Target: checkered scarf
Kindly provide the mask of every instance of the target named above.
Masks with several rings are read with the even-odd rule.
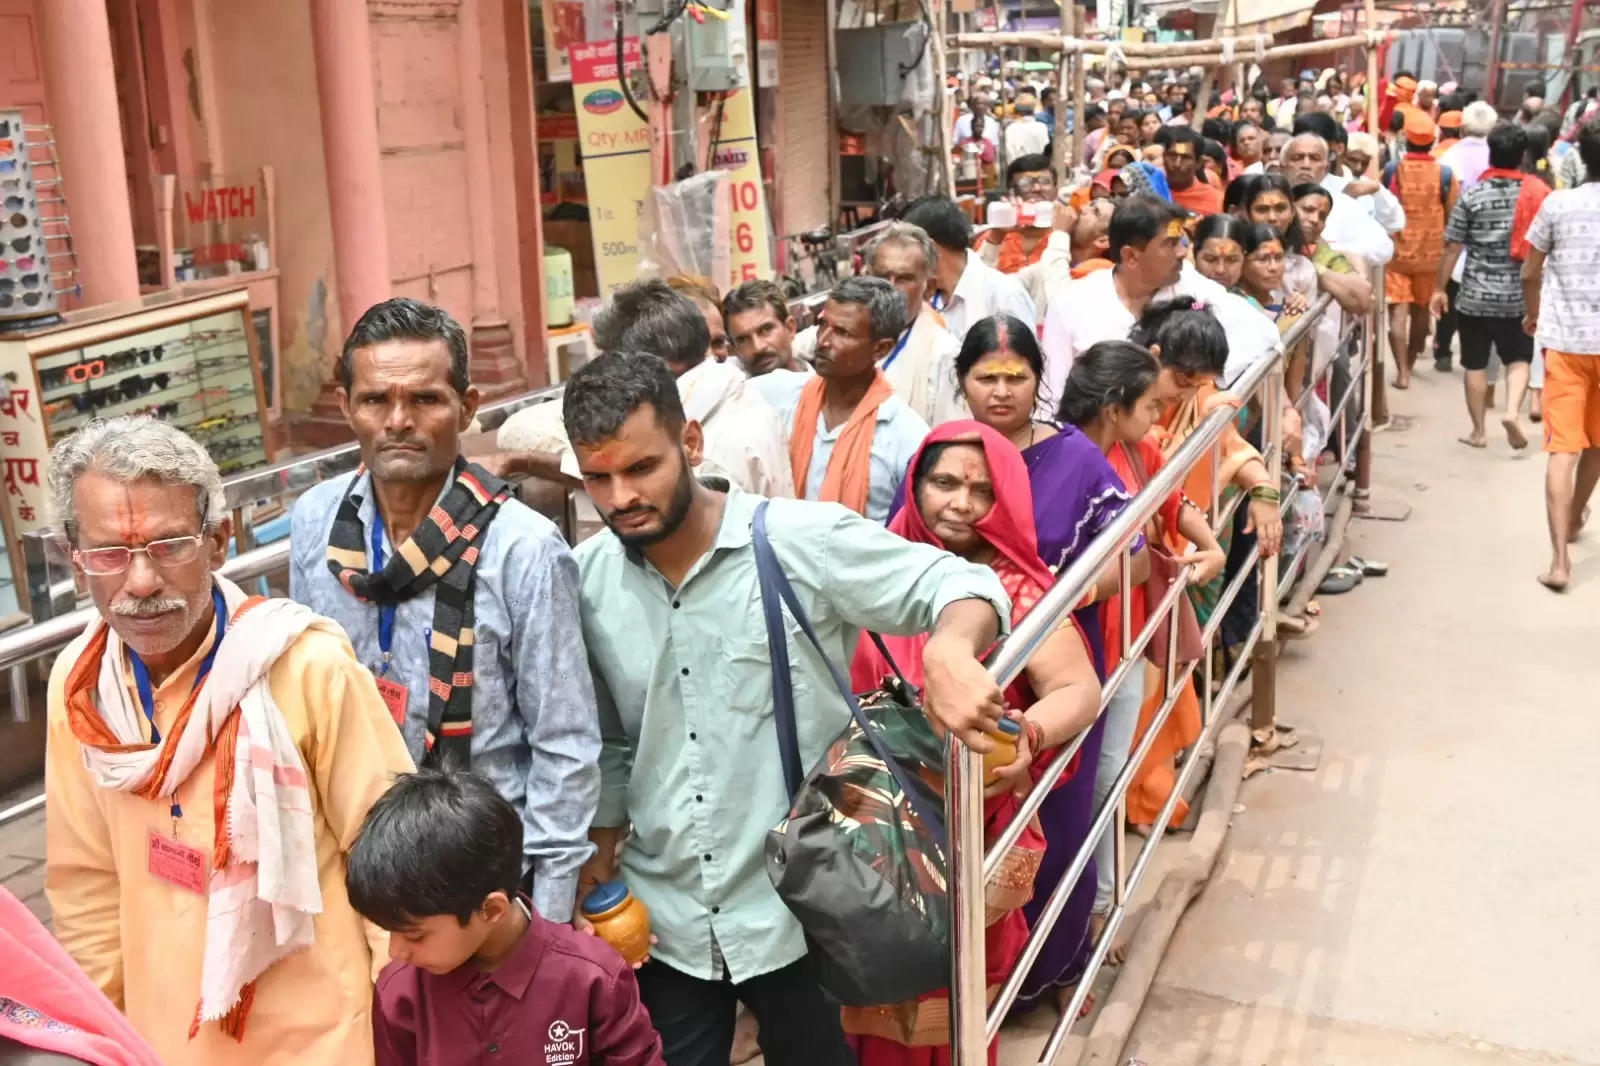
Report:
[[[380,606],[396,605],[435,586],[435,604],[429,652],[429,711],[424,764],[466,770],[471,761],[475,567],[479,540],[512,490],[507,482],[458,457],[454,482],[409,539],[397,547],[380,572],[370,574],[363,525],[356,500],[347,492],[338,508],[330,534],[327,552],[328,568],[354,596]]]

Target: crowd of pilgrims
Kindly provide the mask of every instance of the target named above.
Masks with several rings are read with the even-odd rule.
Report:
[[[1289,493],[1318,516],[1315,467],[1341,461],[1327,415],[1350,378],[1338,318],[1372,306],[1362,266],[1386,259],[1385,223],[1339,186],[1328,139],[1295,130],[1274,168],[1217,187],[1215,210],[1194,214],[1175,193],[1202,172],[1193,130],[1169,124],[1164,167],[1134,161],[1066,196],[1041,155],[1011,161],[1011,195],[1058,206],[1049,230],[977,231],[956,200],[926,196],[881,230],[804,330],[775,284],[751,281],[723,294],[701,278],[640,281],[617,290],[593,324],[598,355],[574,373],[560,399],[520,410],[492,435],[476,433],[465,333],[444,311],[407,298],[376,304],[356,324],[338,361],[339,396],[364,462],[302,494],[293,505],[289,598],[260,600],[218,574],[231,535],[216,469],[200,446],[164,423],[132,418],[93,423],[57,445],[49,477],[58,521],[102,618],[58,657],[50,682],[46,869],[54,939],[8,911],[6,927],[37,980],[0,989],[25,1033],[77,1061],[175,1064],[589,1062],[721,1066],[734,1056],[736,1024],[772,1063],[947,1063],[941,998],[841,1011],[821,990],[799,925],[774,892],[761,855],[766,834],[788,811],[751,528],[763,500],[768,539],[817,633],[819,653],[788,628],[801,759],[814,766],[849,717],[829,678],[830,660],[863,692],[897,669],[919,692],[931,726],[987,753],[1001,717],[1017,721],[1016,756],[985,789],[986,830],[999,832],[1062,744],[1088,736],[1018,845],[1037,852],[1033,886],[987,926],[987,983],[1001,981],[1168,692],[1161,666],[1142,659],[1100,712],[1101,687],[1147,620],[1146,578],[1157,550],[1192,563],[1190,599],[1203,624],[1255,548],[1269,556],[1310,531],[1281,519]],[[1198,463],[1133,540],[1130,588],[1114,562],[1002,693],[981,660],[1218,407],[1230,410],[1214,463]],[[1016,1011],[1068,1001],[1113,901],[1113,827],[1103,838],[1027,977]],[[1126,820],[1148,830],[1172,794],[1180,755],[1200,734],[1200,699],[1188,682],[1131,781]],[[1228,388],[1282,349],[1282,334],[1325,291],[1337,308],[1288,353],[1281,484],[1263,459],[1263,410]],[[1249,574],[1220,624],[1219,667],[1229,665],[1254,627],[1260,592]],[[595,929],[632,902],[649,909],[648,954],[626,959]],[[544,511],[576,489],[599,528],[570,547]],[[1241,497],[1234,519],[1214,531],[1206,508]],[[1313,620],[1285,618],[1287,635],[1309,634]]]

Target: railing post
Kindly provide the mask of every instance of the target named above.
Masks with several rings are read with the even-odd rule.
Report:
[[[1268,740],[1275,725],[1275,702],[1276,668],[1279,646],[1276,633],[1278,613],[1279,553],[1259,561],[1260,636],[1252,655],[1252,693],[1251,730],[1258,743]],[[1282,491],[1283,479],[1282,414],[1286,396],[1284,368],[1281,363],[1272,373],[1264,391],[1262,430],[1262,443],[1268,451],[1269,483]]]
[[[1379,311],[1376,305],[1363,324],[1360,357],[1365,368],[1364,397],[1362,416],[1362,431],[1356,452],[1356,469],[1357,509],[1370,506],[1367,499],[1371,485],[1371,441],[1374,424],[1380,421],[1375,409],[1382,386],[1380,373],[1376,363]],[[1379,301],[1383,299],[1381,269],[1375,287]]]
[[[1388,334],[1384,269],[1380,267],[1374,269],[1373,286],[1375,305],[1369,320],[1369,327],[1364,346],[1370,379],[1370,418],[1373,424],[1382,425],[1389,420],[1382,353]]]
[[[947,868],[952,958],[950,989],[951,1050],[953,1066],[983,1066],[987,1059],[986,1020],[986,984],[984,884],[983,798],[981,758],[953,735],[947,738],[946,763],[946,804],[948,837],[951,851]]]

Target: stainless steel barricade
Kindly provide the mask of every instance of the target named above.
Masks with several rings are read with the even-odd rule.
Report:
[[[1225,589],[1203,631],[1206,652],[1198,663],[1175,664],[1178,626],[1170,626],[1162,704],[1114,784],[1062,879],[1053,887],[1013,971],[986,1009],[984,886],[1083,744],[1087,730],[1060,750],[1009,824],[986,851],[983,836],[982,758],[953,739],[947,749],[946,813],[950,839],[949,880],[952,938],[951,1007],[951,1059],[958,1066],[979,1066],[1104,833],[1112,832],[1116,854],[1113,904],[1087,966],[1038,1060],[1043,1065],[1053,1061],[1071,1030],[1128,911],[1128,900],[1143,878],[1179,802],[1203,761],[1195,755],[1210,745],[1228,715],[1223,714],[1259,643],[1277,641],[1278,604],[1311,554],[1304,545],[1286,565],[1254,548]],[[991,657],[989,671],[1002,689],[1015,678],[1045,637],[1061,625],[1114,558],[1119,561],[1124,589],[1131,587],[1131,543],[1169,497],[1202,461],[1219,470],[1221,437],[1239,410],[1226,405],[1212,411],[1109,527],[1070,565]],[[1129,867],[1123,844],[1127,791],[1187,684],[1197,675],[1203,726],[1145,843]],[[1329,396],[1330,424],[1336,428],[1340,469],[1327,491],[1325,512],[1345,486],[1358,443],[1369,428],[1372,314],[1348,322],[1335,355],[1306,386],[1297,405],[1303,411],[1318,385],[1333,387],[1336,370],[1349,368],[1342,390]],[[1263,455],[1275,485],[1283,486],[1282,415],[1286,399],[1284,354],[1311,340],[1333,300],[1325,294],[1286,332],[1279,352],[1248,370],[1228,391],[1260,409]],[[1211,649],[1229,609],[1253,570],[1259,566],[1260,614],[1233,665],[1216,689]],[[1132,634],[1124,595],[1121,662],[1103,684],[1101,714],[1132,669],[1143,669],[1145,647],[1188,589],[1189,567],[1165,597],[1150,609],[1144,630]],[[1214,478],[1209,510],[1213,531],[1227,529],[1247,497],[1240,492],[1224,507]],[[1360,414],[1351,432],[1343,416],[1355,403]],[[1290,510],[1295,492],[1285,490],[1280,511]]]

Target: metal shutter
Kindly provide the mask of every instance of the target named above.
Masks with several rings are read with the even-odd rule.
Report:
[[[832,161],[829,155],[831,125],[834,121],[829,104],[827,50],[827,3],[833,0],[780,0],[779,27],[779,139],[776,172],[779,190],[778,207],[774,222],[779,235],[795,234],[830,224]]]

